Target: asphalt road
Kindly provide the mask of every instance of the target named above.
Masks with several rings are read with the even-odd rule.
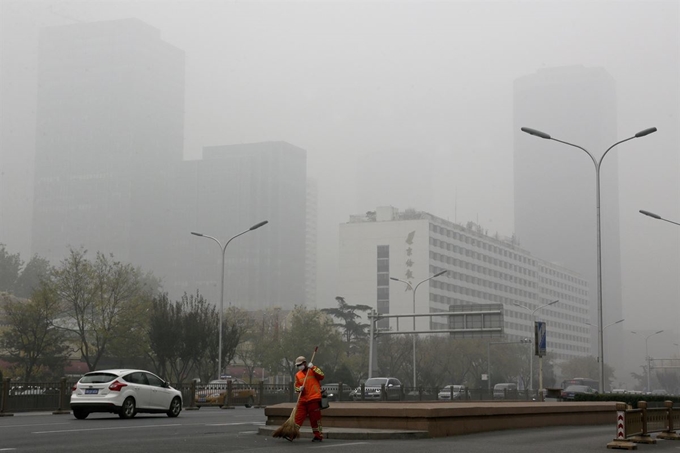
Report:
[[[129,421],[107,414],[92,414],[85,420],[77,420],[71,415],[53,415],[46,413],[18,414],[12,417],[0,417],[0,452],[27,453],[37,452],[154,453],[195,452],[217,453],[226,452],[290,452],[304,450],[368,453],[403,453],[449,451],[474,453],[485,452],[522,453],[547,450],[552,453],[607,452],[606,445],[614,436],[614,426],[543,428],[528,430],[503,431],[445,438],[416,440],[376,440],[368,441],[328,439],[322,443],[313,443],[306,439],[298,439],[292,443],[257,434],[258,427],[265,424],[264,409],[249,409],[238,407],[232,410],[220,410],[216,408],[203,408],[198,411],[183,411],[178,418],[169,418],[164,415],[139,415]],[[638,445],[638,452],[680,452],[680,441],[660,441],[655,445]]]

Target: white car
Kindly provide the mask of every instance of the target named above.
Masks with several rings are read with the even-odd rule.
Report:
[[[115,369],[90,372],[86,374],[73,386],[70,404],[71,409],[76,419],[84,419],[92,412],[107,412],[116,413],[122,418],[132,418],[138,413],[165,413],[170,417],[177,417],[182,409],[182,397],[181,392],[171,387],[167,382],[150,372],[142,370],[126,369]]]
[[[467,395],[466,392],[466,387],[463,385],[455,385],[451,384],[446,386],[439,391],[438,396],[438,400],[449,400],[453,399],[456,400],[461,399],[465,399]]]
[[[369,378],[364,385],[364,400],[381,400],[382,396],[381,391],[384,384],[387,400],[401,400],[402,384],[398,379],[391,377],[377,377],[373,378]],[[361,392],[361,387],[357,387],[351,394],[354,401],[359,401],[362,399]]]

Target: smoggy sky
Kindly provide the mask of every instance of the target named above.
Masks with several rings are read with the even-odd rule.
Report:
[[[200,158],[203,146],[275,140],[283,140],[308,150],[308,174],[319,182],[319,307],[330,306],[341,289],[336,287],[338,224],[348,220],[349,215],[375,209],[376,204],[418,208],[457,222],[476,221],[491,233],[509,236],[513,234],[513,80],[543,68],[576,65],[605,68],[616,81],[619,139],[655,125],[659,132],[618,149],[624,312],[623,330],[674,330],[680,323],[680,227],[639,215],[641,208],[680,222],[679,96],[680,72],[680,4],[676,1],[476,1],[404,2],[173,1],[1,1],[1,67],[0,242],[28,259],[34,143],[38,29],[47,26],[135,17],[159,29],[163,39],[186,53],[185,158]],[[680,339],[680,331],[658,336],[669,354]],[[594,178],[592,165],[584,155],[583,178]],[[395,178],[373,178],[373,171],[393,174]],[[631,334],[635,348],[645,342]],[[552,129],[552,136],[570,140]]]

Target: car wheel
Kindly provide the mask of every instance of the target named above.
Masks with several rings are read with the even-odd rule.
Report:
[[[87,418],[89,414],[90,413],[85,410],[81,409],[73,409],[73,414],[76,419],[82,420]]]
[[[134,399],[131,396],[125,399],[119,413],[119,417],[125,419],[133,418],[136,414],[136,408]]]
[[[245,404],[245,407],[248,408],[252,407],[254,404],[254,400],[252,396],[251,397],[250,396]]]
[[[167,415],[172,418],[177,417],[180,413],[182,409],[181,401],[180,398],[176,397],[172,400]]]

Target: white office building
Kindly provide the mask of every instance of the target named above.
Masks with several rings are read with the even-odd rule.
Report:
[[[351,217],[348,223],[340,225],[340,249],[339,292],[351,304],[364,304],[372,306],[381,314],[435,313],[495,304],[503,307],[505,339],[533,338],[532,311],[555,300],[560,302],[535,312],[535,320],[547,321],[547,353],[557,361],[590,355],[589,290],[587,280],[571,270],[538,258],[520,247],[514,239],[488,235],[479,225],[469,221],[465,226],[442,219],[428,213],[412,210],[401,212],[392,207],[379,207],[376,211]],[[450,329],[447,317],[416,317],[415,331]],[[400,331],[413,331],[413,318],[383,318],[380,326]],[[417,286],[421,282],[443,270],[448,273]],[[413,293],[405,282],[416,288],[414,301]]]

